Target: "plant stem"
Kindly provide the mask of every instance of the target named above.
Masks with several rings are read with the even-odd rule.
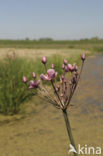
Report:
[[[65,110],[61,110],[63,111],[63,115],[64,117],[67,130],[69,138],[71,143],[75,149],[76,150],[75,142],[74,141],[71,129],[70,123],[68,117],[68,115],[66,109],[63,109]],[[72,153],[75,155],[73,156],[77,156],[77,153]]]

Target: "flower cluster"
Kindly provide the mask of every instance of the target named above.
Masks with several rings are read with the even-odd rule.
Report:
[[[27,84],[28,82],[26,75],[25,77],[24,75],[22,80],[30,90],[31,89],[39,88],[40,83],[40,79],[38,80],[36,80],[36,73],[33,72],[32,74],[33,80],[31,80],[30,79],[29,84]]]
[[[47,63],[47,58],[45,57],[43,57],[41,61],[45,67],[46,73],[47,74],[44,74],[42,73],[39,80],[36,80],[36,75],[33,71],[32,78],[33,76],[33,80],[30,81],[29,84],[28,88],[31,89],[39,88],[38,89],[38,96],[42,98],[52,104],[59,109],[63,109],[61,110],[67,109],[68,106],[70,106],[70,102],[73,95],[78,84],[83,67],[85,59],[85,54],[82,54],[81,57],[82,62],[80,70],[76,64],[70,64],[65,58],[64,60],[61,68],[63,69],[63,73],[64,74],[60,75],[59,81],[56,81],[57,74],[59,74],[55,71],[55,67],[54,64],[51,64],[51,68],[49,69],[48,70],[46,65]],[[45,84],[47,83],[42,83],[45,81],[50,81],[52,87],[51,87]],[[24,76],[23,79],[23,81],[26,85],[28,81],[26,77]]]

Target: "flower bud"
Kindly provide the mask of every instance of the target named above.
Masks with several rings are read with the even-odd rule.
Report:
[[[23,75],[23,79],[22,79],[25,84],[27,82],[27,78],[24,76]]]
[[[77,78],[78,72],[77,71],[74,71],[74,74]]]
[[[63,81],[64,79],[64,75],[61,75],[60,79],[61,78]]]
[[[55,68],[54,64],[51,64],[51,68],[54,69]]]
[[[74,84],[76,83],[76,77],[73,77],[71,81],[73,85]]]
[[[36,76],[36,73],[34,72],[33,71],[32,76],[35,80]]]
[[[73,64],[73,71],[77,71],[78,69],[77,65],[75,64]]]
[[[27,87],[30,89],[34,89],[34,87],[32,86]]]
[[[64,77],[64,83],[68,82],[67,81]]]
[[[64,62],[62,65],[62,69],[66,68],[65,67]]]
[[[59,92],[60,88],[59,84],[56,88],[56,91]]]
[[[56,88],[57,93],[59,91],[57,87]]]
[[[83,62],[86,58],[84,53],[82,53],[81,58]]]
[[[67,65],[67,63],[68,63],[66,59],[64,59],[63,63],[65,64],[63,65]]]
[[[30,82],[30,86],[34,86],[35,83],[32,79]]]
[[[73,82],[69,81],[69,85],[72,85],[72,83]]]
[[[68,67],[66,65],[64,70],[66,71],[64,72],[68,72]]]
[[[45,56],[43,56],[42,59],[42,63],[45,64],[46,64],[47,60]]]
[[[67,65],[68,71],[71,71],[72,73],[73,69],[73,66],[70,64]]]

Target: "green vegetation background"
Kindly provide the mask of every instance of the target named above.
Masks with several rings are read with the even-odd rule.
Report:
[[[91,50],[95,52],[102,52],[103,50],[103,39],[99,39],[95,37],[95,38],[90,39],[74,40],[54,40],[50,39],[46,38],[48,39],[33,40],[29,40],[28,38],[24,40],[0,40],[0,48],[27,48],[44,49],[54,49],[69,48],[84,49]]]

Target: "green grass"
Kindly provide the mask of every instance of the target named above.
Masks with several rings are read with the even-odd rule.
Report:
[[[6,56],[4,60],[3,58],[0,63],[0,112],[4,114],[14,114],[19,113],[25,101],[26,101],[32,97],[31,91],[27,89],[25,85],[23,84],[22,79],[23,76],[26,76],[28,80],[28,84],[32,78],[32,74],[34,71],[37,75],[37,79],[38,79],[41,73],[46,73],[44,66],[41,62],[41,59],[39,58],[33,60],[26,58],[21,58],[16,56],[15,53],[14,54]],[[57,80],[59,80],[59,76],[63,73],[62,67],[63,59],[65,58],[64,56],[55,54],[50,57],[47,58],[47,69],[50,69],[52,62],[55,66],[55,71],[59,72],[58,73]],[[76,55],[72,55],[68,58],[67,59],[69,63],[74,63],[74,62],[78,64],[80,63],[80,54]],[[48,84],[49,86],[49,83]]]
[[[32,62],[30,62],[24,59],[19,58],[13,55],[9,56],[8,56],[3,60],[1,60],[0,65],[0,113],[2,113],[6,115],[9,114],[17,114],[21,109],[24,103],[28,99],[32,97],[31,92],[27,90],[22,81],[23,74],[24,75],[28,75],[28,79],[30,79],[31,75],[31,74],[33,71],[33,66]]]
[[[90,39],[80,40],[47,40],[43,39],[45,40],[0,40],[0,48],[28,48],[43,49],[61,49],[65,48],[68,49],[66,48],[74,49],[72,48],[81,49],[91,50],[95,51],[96,50],[97,52],[100,51],[102,52],[103,50],[103,39],[92,39],[88,40]]]

